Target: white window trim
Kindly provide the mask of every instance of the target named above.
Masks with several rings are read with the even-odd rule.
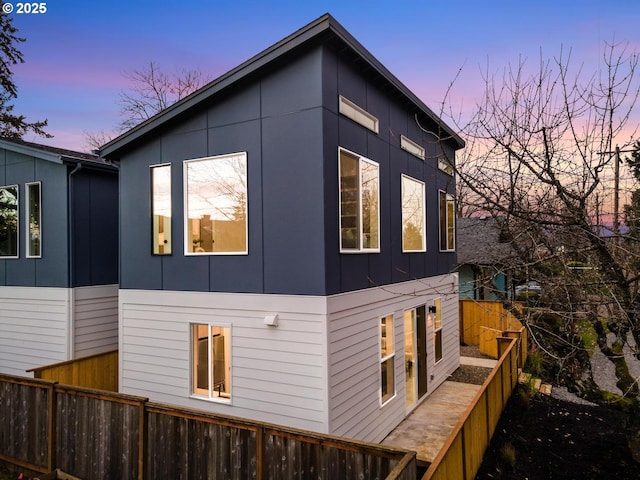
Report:
[[[426,224],[427,220],[426,215],[426,190],[425,183],[410,176],[402,173],[401,178],[406,178],[422,185],[422,210],[423,214],[422,231],[422,248],[418,250],[411,250],[405,249],[404,242],[404,219],[401,211],[401,220],[403,231],[401,232],[402,236],[402,249],[403,253],[415,253],[426,252]],[[401,200],[404,196],[404,184],[401,179]]]
[[[425,160],[425,148],[421,146],[407,137],[401,134],[400,144],[402,149],[422,160]]]
[[[339,113],[377,134],[379,133],[379,121],[377,117],[368,112],[345,97],[341,95],[339,97]]]
[[[339,220],[338,237],[340,248],[340,253],[349,254],[380,253],[381,249],[380,226],[380,169],[380,165],[376,162],[365,157],[359,154],[342,147],[338,147],[338,166],[340,163],[340,152],[344,151],[351,155],[358,157],[360,163],[368,163],[376,166],[378,172],[377,211],[378,239],[378,248],[364,248],[362,231],[359,232],[360,243],[357,249],[344,249],[342,246],[342,225],[341,204],[339,198],[338,205]],[[362,221],[362,211],[361,192],[359,191],[359,203],[358,210],[359,220]],[[358,189],[362,182],[362,169],[359,164],[358,171]],[[340,166],[338,167],[338,192],[340,196]],[[363,229],[360,223],[359,228]]]
[[[248,169],[247,151],[245,151],[231,153],[198,158],[188,159],[183,161],[183,217],[184,243],[183,250],[185,256],[236,256],[249,254],[249,226],[248,201],[249,197],[248,184],[248,172],[247,175],[247,213],[245,233],[245,242],[246,248],[244,251],[230,252],[190,252],[189,248],[188,229],[187,225],[188,217],[188,186],[187,165],[192,162],[212,160],[239,155],[243,156]]]
[[[381,408],[390,403],[397,395],[397,390],[395,370],[396,352],[395,338],[396,334],[395,316],[391,313],[378,317],[378,356],[379,360],[378,367],[378,378],[381,382],[382,364],[392,358],[393,358],[394,370],[392,375],[393,381],[393,395],[384,401],[382,399],[382,385],[378,388],[380,406]],[[383,358],[382,355],[381,341],[382,335],[382,326],[381,319],[389,316],[391,318],[393,334],[391,341],[393,348],[393,352]]]
[[[440,204],[441,198],[441,194],[445,194],[445,228],[449,228],[448,221],[448,205],[449,201],[455,202],[454,196],[443,190],[438,190],[438,218],[439,232],[438,243],[440,252],[456,252],[456,240],[455,223],[453,230],[454,235],[453,238],[453,244],[452,248],[443,249],[441,243],[440,239],[442,238],[442,224],[440,216],[441,212],[441,208]],[[455,221],[455,204],[454,206],[454,223]]]
[[[19,248],[20,242],[19,236],[20,238],[20,203],[21,205],[20,196],[20,189],[18,184],[11,184],[7,185],[0,185],[0,188],[9,188],[14,187],[16,188],[17,202],[17,214],[16,219],[17,223],[16,228],[16,235],[17,239],[16,244],[16,255],[14,256],[7,255],[5,256],[0,255],[0,259],[18,259],[20,256],[20,252]]]
[[[232,339],[232,325],[228,323],[208,322],[188,322],[190,341],[190,348],[189,352],[190,358],[190,380],[189,384],[190,392],[190,398],[208,402],[231,405],[234,397],[232,392],[234,384],[232,380]],[[194,366],[193,355],[196,347],[193,343],[193,325],[207,325],[208,331],[208,338],[210,338],[211,327],[216,327],[229,328],[229,334],[230,338],[229,347],[229,378],[231,386],[231,390],[229,394],[229,398],[212,396],[213,386],[209,380],[209,392],[206,396],[201,394],[195,393],[194,382],[195,375],[193,370]],[[208,355],[207,364],[209,369],[211,364],[211,348],[208,348]]]
[[[29,182],[25,184],[25,209],[24,207],[25,215],[25,248],[26,258],[34,258],[32,259],[42,258],[42,250],[43,246],[42,237],[42,184],[39,180],[35,182]],[[30,200],[29,187],[33,185],[38,185],[39,207],[39,224],[38,222],[40,233],[40,255],[30,255],[30,238],[31,234],[30,229]]]

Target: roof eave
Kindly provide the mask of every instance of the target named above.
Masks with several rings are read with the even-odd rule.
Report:
[[[0,148],[28,156],[34,157],[57,164],[62,164],[63,162],[61,155],[46,151],[26,145],[19,144],[4,140],[0,140]]]

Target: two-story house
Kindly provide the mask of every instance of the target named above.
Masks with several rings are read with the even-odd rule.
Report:
[[[120,164],[120,390],[158,401],[364,440],[380,441],[457,367],[459,362],[458,301],[455,246],[454,179],[451,164],[463,141],[331,16],[324,15],[166,110],[105,145],[100,154]]]
[[[29,369],[118,348],[118,169],[96,156],[18,140],[0,139],[0,372],[24,376]]]

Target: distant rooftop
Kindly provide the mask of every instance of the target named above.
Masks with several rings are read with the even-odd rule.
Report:
[[[509,242],[504,241],[500,220],[493,217],[475,217],[471,218],[456,218],[456,247],[458,264],[487,265],[503,264],[514,257],[514,252]]]
[[[80,152],[22,140],[18,139],[0,138],[0,148],[3,148],[20,153],[46,159],[58,163],[78,163],[78,162],[111,168],[115,168],[112,164],[96,154]]]

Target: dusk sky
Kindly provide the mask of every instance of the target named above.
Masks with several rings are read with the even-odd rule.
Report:
[[[82,151],[89,149],[83,132],[113,132],[119,120],[118,95],[130,85],[122,74],[154,61],[167,71],[178,69],[200,69],[214,79],[323,14],[329,12],[383,64],[435,111],[439,110],[447,87],[462,66],[462,73],[453,90],[455,104],[470,110],[483,89],[479,71],[489,65],[490,71],[501,71],[508,63],[517,64],[520,57],[528,59],[532,66],[537,65],[541,50],[545,57],[557,56],[561,48],[572,49],[572,58],[576,65],[583,63],[588,71],[595,72],[600,64],[605,42],[627,41],[632,49],[640,50],[640,6],[636,0],[569,0],[509,1],[453,0],[448,2],[422,1],[241,1],[188,0],[184,1],[147,0],[109,1],[47,0],[45,14],[17,14],[18,2],[12,1],[14,24],[27,41],[19,46],[26,62],[13,68],[19,96],[15,104],[16,112],[33,121],[47,118],[52,139],[43,139],[30,135],[24,139]]]

